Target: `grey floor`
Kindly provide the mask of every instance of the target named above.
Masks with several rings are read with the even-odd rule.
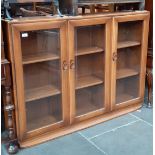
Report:
[[[153,110],[146,108],[144,102],[144,106],[140,109],[136,111],[114,119],[100,124],[78,132],[62,137],[47,142],[30,148],[20,150],[18,155],[153,155]],[[8,155],[5,148],[5,144],[2,144],[2,155]],[[144,101],[146,103],[147,96]]]

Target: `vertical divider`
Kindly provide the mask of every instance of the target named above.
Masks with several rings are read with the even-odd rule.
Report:
[[[111,63],[111,101],[110,99],[111,107],[111,111],[114,110],[115,105],[116,101],[116,61],[113,61],[113,56],[115,52],[116,54],[117,50],[117,44],[118,28],[118,23],[116,21],[115,17],[113,17],[112,22],[112,33],[111,33],[113,37],[111,39],[112,43],[111,54],[111,58],[110,63],[111,61],[110,65]]]
[[[67,63],[67,33],[66,35],[67,28],[67,24],[65,21],[60,28],[60,38],[61,42],[60,40],[61,44],[61,56],[60,60],[61,64],[61,76],[62,92],[61,90],[62,94],[62,100],[63,114],[63,118],[64,122],[66,125],[69,124],[69,119],[70,119],[68,115],[69,113],[69,105],[67,91],[68,93],[68,72],[69,66],[67,70],[64,70],[63,67],[63,62],[66,61]]]
[[[73,24],[69,21],[68,22],[68,36],[69,40],[68,45],[68,50],[69,54],[68,58],[69,68],[69,95],[70,111],[70,123],[71,125],[74,121],[75,115],[75,74],[76,68],[74,69],[70,69],[70,61],[73,60],[75,61],[74,43],[74,28]]]
[[[111,35],[113,34],[111,34],[112,28],[112,22],[110,18],[107,23],[104,25],[106,25],[105,28],[105,52],[104,50],[105,54],[105,60],[104,73],[105,71],[104,76],[104,97],[105,95],[104,103],[106,104],[105,107],[107,110],[105,111],[110,111],[110,76],[111,78],[110,70],[111,58],[110,60],[111,56],[111,48],[112,42],[111,38],[112,39]]]

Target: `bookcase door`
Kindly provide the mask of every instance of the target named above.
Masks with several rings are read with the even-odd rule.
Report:
[[[73,20],[69,21],[69,46],[70,76],[70,82],[71,80],[70,89],[70,94],[71,114],[71,123],[80,121],[88,119],[95,116],[101,115],[107,111],[109,107],[109,77],[108,79],[109,73],[109,63],[110,43],[109,45],[110,38],[110,34],[111,18],[93,18],[89,19]]]
[[[112,62],[112,83],[111,87],[112,93],[111,99],[112,103],[112,109],[115,109],[134,104],[138,102],[142,102],[144,95],[145,75],[146,61],[147,49],[148,27],[148,23],[149,15],[147,14],[137,14],[139,15],[135,15],[119,16],[114,18],[113,31],[113,39]]]
[[[18,24],[14,24],[12,27],[12,35],[13,43],[14,57],[16,80],[17,95],[18,107],[18,116],[19,134],[21,139],[30,137],[50,131],[54,130],[68,123],[68,113],[67,109],[68,105],[67,97],[66,92],[67,94],[67,75],[68,73],[67,66],[66,37],[66,21],[49,21],[47,22],[41,22]]]

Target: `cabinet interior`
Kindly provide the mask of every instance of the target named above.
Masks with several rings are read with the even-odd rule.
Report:
[[[20,37],[21,35],[21,44],[22,56],[23,64],[28,64],[33,63],[50,60],[55,60],[60,58],[60,37],[59,30],[55,29],[51,30],[41,30],[35,31],[21,32]]]
[[[141,50],[141,46],[137,46],[133,47],[130,47],[126,48],[118,49],[117,54],[117,67],[116,65],[117,73],[117,79],[124,78],[130,76],[138,75],[140,72],[140,64]]]
[[[105,67],[104,69],[105,63],[104,57],[105,43],[105,25],[95,25],[91,26],[75,27],[75,52],[76,70],[75,75],[76,73],[76,88],[75,92],[76,100],[76,116],[78,116],[94,111],[104,108],[104,74]]]
[[[141,49],[142,29],[142,21],[129,21],[131,22],[126,22],[118,23],[118,37],[117,56],[116,75],[116,104],[117,104],[130,100],[137,98],[139,95],[139,82],[140,78],[141,60]]]
[[[94,53],[101,52],[105,50],[105,39],[104,41],[105,37],[104,38],[105,34],[105,25],[95,25],[91,26],[86,26],[76,27],[75,30],[75,45],[76,55],[89,54]]]
[[[85,88],[77,90],[76,91],[76,116],[78,116],[91,112],[101,109],[105,108],[104,107],[104,88],[103,84],[98,84],[100,85],[97,85],[90,87]]]
[[[30,101],[41,98],[51,96],[56,95],[61,93],[61,83],[60,79],[61,77],[60,72],[60,68],[59,61],[55,60],[56,61],[51,61],[41,62],[23,66],[24,78],[25,95],[25,99],[26,101]]]
[[[116,83],[116,104],[119,104],[125,102],[129,100],[135,99],[135,98],[139,97],[139,77],[140,76],[136,75],[134,76],[133,76],[117,80]]]
[[[26,106],[27,128],[28,131],[34,130],[45,126],[51,125],[58,122],[62,121],[62,110],[61,99],[61,95],[58,95],[54,96],[41,99],[28,102],[26,102]]]
[[[140,45],[142,40],[142,29],[143,21],[130,21],[126,22],[122,22],[118,23],[118,48],[128,47],[133,46]]]

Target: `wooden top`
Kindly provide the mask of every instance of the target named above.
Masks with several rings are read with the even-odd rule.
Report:
[[[81,3],[85,5],[94,4],[113,4],[116,3],[114,4],[119,3],[141,3],[145,1],[143,0],[78,0],[78,4],[82,4]]]
[[[52,0],[8,0],[9,3],[27,3],[40,2],[52,2]]]
[[[150,12],[145,10],[144,11],[140,11],[124,12],[120,12],[110,13],[106,13],[91,15],[86,15],[70,16],[66,16],[60,17],[56,15],[57,16],[51,16],[47,15],[49,16],[29,17],[15,18],[12,20],[6,20],[8,19],[2,20],[10,24],[24,23],[35,22],[44,22],[54,20],[52,21],[65,20],[71,20],[86,19],[92,18],[107,17],[121,16],[139,14],[145,14]]]

